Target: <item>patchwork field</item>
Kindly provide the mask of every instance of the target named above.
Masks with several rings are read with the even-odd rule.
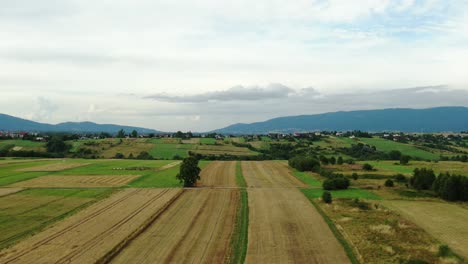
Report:
[[[18,192],[24,189],[22,188],[0,188],[0,197],[8,195],[14,193]]]
[[[468,209],[459,206],[455,204],[451,204],[442,202],[410,201],[384,201],[383,204],[397,211],[427,231],[433,236],[447,244],[459,254],[468,259]]]
[[[18,171],[25,172],[39,172],[44,171],[49,172],[56,171],[60,171],[74,168],[88,165],[90,163],[75,163],[65,162],[65,159],[63,162],[59,163],[43,165],[19,169]]]
[[[27,239],[9,249],[0,252],[0,263],[94,263],[106,259],[107,255],[117,250],[129,239],[133,238],[165,208],[181,191],[180,189],[126,189],[100,202],[57,224],[43,232]]]
[[[130,182],[138,178],[140,175],[120,175],[116,176],[110,175],[101,175],[97,176],[91,175],[69,175],[65,176],[56,175],[52,176],[44,176],[29,180],[16,183],[12,185],[12,187],[35,188],[86,188],[109,187],[118,187],[126,185]]]
[[[203,190],[187,190],[147,229],[127,246],[122,251],[111,263],[224,263],[229,256],[230,248],[230,240],[233,230],[237,207],[240,193],[236,190],[223,190],[205,189]]]

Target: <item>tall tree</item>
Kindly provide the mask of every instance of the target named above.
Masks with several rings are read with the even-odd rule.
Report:
[[[117,138],[125,138],[125,131],[122,129],[120,129],[117,134]]]
[[[196,183],[200,178],[199,174],[201,170],[198,166],[198,159],[192,156],[191,156],[184,159],[180,167],[180,170],[176,177],[180,180],[180,182],[184,184],[184,187],[190,187],[195,186]]]

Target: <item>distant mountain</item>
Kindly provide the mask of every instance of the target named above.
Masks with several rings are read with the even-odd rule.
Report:
[[[36,122],[11,116],[3,114],[0,114],[0,130],[9,131],[20,131],[43,132],[73,132],[78,133],[95,132],[99,132],[116,133],[118,130],[123,129],[128,133],[135,130],[139,133],[160,133],[160,131],[145,128],[126,126],[110,124],[98,124],[91,122],[70,122],[60,123],[55,125],[43,123]]]
[[[258,134],[272,132],[280,132],[285,133],[307,131],[327,130],[328,131],[340,131],[359,130],[371,132],[393,131],[410,132],[427,132],[468,131],[468,108],[464,107],[436,107],[438,108],[418,109],[395,109],[369,110],[342,112],[336,112],[312,115],[304,115],[274,118],[263,122],[259,122],[248,124],[236,124],[220,129],[213,131],[214,132],[228,134]]]

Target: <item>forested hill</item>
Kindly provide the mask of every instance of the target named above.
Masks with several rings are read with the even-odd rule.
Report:
[[[436,107],[438,108],[418,109],[393,109],[369,110],[342,112],[334,112],[321,114],[281,117],[268,120],[263,122],[259,122],[248,124],[236,124],[220,129],[213,131],[218,133],[237,134],[265,133],[272,132],[281,132],[285,133],[317,130],[338,131],[360,130],[372,132],[389,131],[414,132],[447,132],[468,131],[468,107]]]
[[[27,131],[34,132],[32,131],[41,132],[74,132],[78,133],[89,132],[99,132],[116,133],[118,130],[123,129],[128,133],[135,130],[139,133],[157,133],[160,131],[138,127],[126,126],[110,124],[98,124],[91,122],[70,122],[60,123],[55,125],[43,123],[40,123],[3,114],[0,114],[0,130],[7,131]]]

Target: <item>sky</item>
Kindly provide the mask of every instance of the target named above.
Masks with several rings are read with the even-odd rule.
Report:
[[[468,0],[222,0],[160,0],[40,0],[0,0],[0,113],[52,124],[69,121],[88,121],[138,126],[165,131],[208,131],[236,123],[249,123],[281,116],[312,114],[327,112],[404,107],[423,108],[438,106],[468,106]]]

